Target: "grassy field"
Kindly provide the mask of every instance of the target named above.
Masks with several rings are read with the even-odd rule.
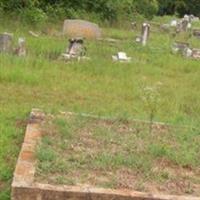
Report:
[[[189,195],[200,196],[200,162],[198,158],[200,151],[199,144],[200,140],[199,133],[185,128],[181,128],[159,125],[153,125],[149,130],[149,124],[130,120],[110,119],[106,119],[91,117],[87,117],[70,113],[62,113],[64,114],[47,115],[46,120],[42,127],[44,137],[38,146],[36,155],[38,160],[36,175],[36,179],[38,183],[53,184],[78,185],[95,187],[118,189],[130,189],[139,191],[181,195]]]
[[[37,38],[32,37],[27,33],[32,28],[10,21],[3,21],[1,18],[0,32],[13,32],[15,40],[20,36],[26,37],[28,52],[27,58],[19,58],[15,56],[1,54],[0,57],[0,200],[6,200],[10,198],[10,185],[13,171],[19,150],[23,139],[26,120],[32,108],[36,107],[52,113],[61,110],[79,112],[83,112],[120,118],[134,118],[148,120],[150,113],[148,108],[144,105],[142,88],[153,87],[157,84],[160,83],[159,98],[159,103],[155,115],[154,120],[161,121],[177,125],[185,125],[190,127],[187,136],[183,138],[183,142],[185,149],[185,153],[190,151],[191,141],[190,135],[196,134],[199,139],[200,103],[200,62],[184,58],[179,55],[172,55],[170,51],[174,39],[167,34],[153,32],[147,47],[142,47],[134,42],[134,37],[139,33],[128,30],[114,29],[108,28],[104,30],[105,36],[115,38],[121,41],[116,44],[109,44],[105,42],[95,41],[86,41],[90,61],[67,63],[56,60],[57,56],[65,50],[67,42],[66,38],[59,37],[43,34]],[[119,51],[126,51],[128,55],[132,57],[132,62],[128,64],[116,63],[112,62],[111,56]],[[188,40],[196,47],[200,47],[200,40],[193,38]],[[43,33],[51,33],[54,31],[43,28]]]

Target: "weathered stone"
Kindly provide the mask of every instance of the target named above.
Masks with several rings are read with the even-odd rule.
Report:
[[[149,37],[150,33],[150,24],[147,23],[143,23],[142,27],[141,42],[143,46],[145,46]]]
[[[193,49],[192,52],[192,58],[196,59],[200,59],[200,49]]]
[[[25,39],[23,38],[19,38],[18,41],[18,46],[15,50],[15,54],[19,56],[26,56],[26,46]]]
[[[131,29],[134,31],[137,27],[137,23],[136,22],[132,22],[131,25]]]
[[[190,28],[191,30],[192,25],[190,21],[189,15],[187,18],[186,16],[178,22],[176,28],[176,32],[178,33],[183,32],[187,32]]]
[[[200,39],[200,29],[194,29],[193,32],[193,36],[194,36]]]
[[[81,38],[74,38],[69,40],[69,45],[67,49],[66,48],[66,52],[61,55],[62,58],[67,61],[68,60],[76,58],[79,60],[82,58],[87,58],[85,57],[86,53],[86,48],[84,46],[84,40]]]
[[[8,33],[2,33],[4,34],[0,34],[0,53],[3,52],[8,53],[12,52],[12,51],[13,35]]]
[[[172,46],[172,52],[175,53],[181,53],[183,55],[187,48],[188,49],[189,48],[189,44],[188,43],[180,42],[175,42]]]
[[[115,61],[126,62],[130,62],[131,60],[131,58],[126,56],[128,55],[124,52],[118,52],[117,55],[112,56],[114,62]]]
[[[86,50],[84,46],[84,40],[81,38],[72,38],[74,39],[70,39],[69,42],[69,46],[66,52],[67,53],[71,55],[73,58],[73,56],[77,57],[80,56],[84,56],[86,52]]]
[[[69,37],[81,37],[89,39],[97,39],[101,37],[101,34],[102,36],[101,30],[98,25],[87,21],[81,20],[65,20],[64,23],[63,30],[63,34],[68,36]]]

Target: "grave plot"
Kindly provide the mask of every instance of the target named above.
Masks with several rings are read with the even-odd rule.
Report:
[[[64,113],[57,115],[44,115],[41,111],[33,110],[31,114],[30,121],[28,125],[24,142],[18,161],[15,172],[12,188],[12,200],[19,200],[24,199],[39,200],[71,199],[75,200],[88,199],[142,200],[195,200],[199,199],[200,191],[200,170],[198,166],[199,144],[199,135],[197,134],[189,137],[191,141],[191,152],[187,152],[187,159],[184,155],[184,146],[187,139],[188,128],[182,128],[160,125],[154,125],[149,133],[149,124],[125,120],[119,120],[89,117],[84,116],[71,113]]]

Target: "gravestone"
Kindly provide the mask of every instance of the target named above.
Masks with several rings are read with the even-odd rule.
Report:
[[[200,29],[194,29],[193,32],[193,36],[194,36],[200,39]]]
[[[18,41],[18,46],[15,50],[15,54],[19,56],[26,56],[26,43],[24,38],[19,38]]]
[[[69,47],[67,49],[66,53],[67,53],[73,57],[85,56],[86,52],[86,50],[84,46],[83,47],[84,43],[84,40],[81,38],[72,38],[74,39],[70,39],[69,42]]]
[[[172,20],[170,23],[171,28],[172,27],[176,27],[178,23],[177,20]]]
[[[196,59],[200,59],[200,49],[193,49],[192,52],[192,58]]]
[[[83,38],[71,38],[73,39],[69,39],[69,45],[67,49],[66,48],[66,52],[61,55],[61,59],[62,58],[67,61],[67,60],[76,59],[80,60],[81,59],[90,59],[86,57],[85,58],[86,52],[86,48],[84,46],[84,42]]]
[[[180,54],[184,55],[186,51],[189,47],[189,43],[179,42],[175,42],[172,46],[172,52],[175,53],[182,53]]]
[[[131,25],[132,32],[133,31],[135,31],[137,27],[137,23],[136,22],[132,22]]]
[[[98,25],[87,21],[81,20],[65,20],[64,23],[63,30],[63,34],[68,36],[69,37],[73,38],[76,37],[80,37],[88,39],[96,39],[101,38],[102,35],[101,30]]]
[[[128,57],[126,53],[124,52],[118,52],[117,55],[113,55],[112,57],[113,61],[128,62],[132,61],[131,60],[131,57]]]
[[[2,33],[4,34],[0,34],[0,53],[5,52],[5,53],[9,53],[12,52],[13,36],[12,34],[6,33]]]
[[[143,22],[142,27],[141,42],[144,47],[147,43],[148,37],[149,39],[150,31],[150,24],[146,23],[144,23]]]

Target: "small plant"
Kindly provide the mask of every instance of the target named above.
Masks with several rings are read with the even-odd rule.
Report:
[[[147,111],[149,120],[150,121],[149,130],[150,135],[152,132],[153,121],[154,121],[156,113],[157,113],[159,105],[160,99],[160,86],[163,84],[160,82],[153,86],[148,86],[142,87],[142,98],[141,98],[144,104],[145,110]]]

